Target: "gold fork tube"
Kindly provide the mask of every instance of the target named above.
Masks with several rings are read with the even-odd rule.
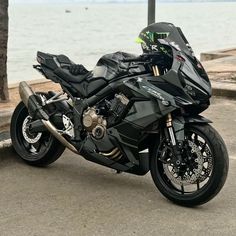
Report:
[[[154,75],[155,76],[159,76],[160,74],[159,75],[159,70],[157,66],[155,65],[156,66],[152,66],[153,71]]]

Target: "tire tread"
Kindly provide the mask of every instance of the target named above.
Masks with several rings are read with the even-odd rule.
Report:
[[[151,154],[151,164],[150,169],[152,178],[156,186],[163,195],[174,203],[185,206],[194,206],[203,204],[209,201],[217,195],[224,185],[227,177],[229,165],[229,159],[228,154],[225,143],[222,138],[219,134],[211,125],[207,124],[195,124],[190,126],[192,129],[196,129],[206,136],[211,143],[212,155],[215,155],[213,167],[213,179],[209,179],[210,183],[207,189],[199,194],[194,195],[186,197],[171,194],[165,187],[160,179],[160,174],[158,173],[157,162],[157,158],[158,158],[156,154],[157,146],[153,146]]]

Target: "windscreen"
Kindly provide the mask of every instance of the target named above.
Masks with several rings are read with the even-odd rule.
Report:
[[[179,27],[175,27],[173,24],[169,23],[158,23],[148,26],[148,29],[152,32],[153,41],[157,43],[158,44],[165,45],[169,45],[175,48],[176,50],[181,51],[185,53],[189,56],[193,58],[195,58],[194,54],[190,45],[189,44],[182,31]]]

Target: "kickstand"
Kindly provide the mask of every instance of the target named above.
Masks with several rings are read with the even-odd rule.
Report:
[[[111,172],[114,174],[121,174],[122,172],[123,171],[112,169],[111,168]]]

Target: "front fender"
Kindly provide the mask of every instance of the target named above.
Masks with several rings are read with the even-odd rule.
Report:
[[[209,120],[204,117],[199,115],[194,115],[196,116],[184,117],[175,117],[172,122],[175,134],[178,141],[183,141],[185,137],[184,126],[187,124],[201,123],[204,124],[212,123],[213,122]]]
[[[204,117],[199,115],[196,115],[192,117],[184,117],[185,123],[185,124],[192,123],[213,123],[212,121]]]

